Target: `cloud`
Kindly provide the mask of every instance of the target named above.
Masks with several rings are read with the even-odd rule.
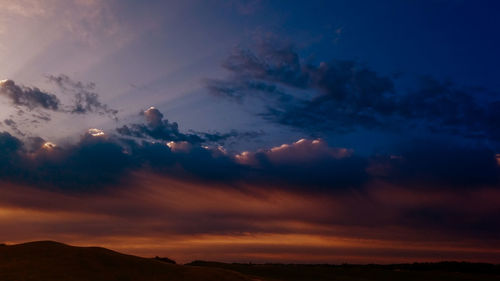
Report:
[[[101,102],[98,94],[94,92],[95,88],[95,83],[84,83],[79,81],[75,81],[65,75],[53,76],[55,75],[47,75],[48,80],[56,85],[65,93],[73,95],[74,103],[68,110],[69,113],[78,114],[97,113],[103,115],[107,115],[115,119],[118,111],[109,107],[108,105]]]
[[[15,81],[9,80],[2,80],[0,83],[0,95],[8,98],[11,103],[16,106],[22,106],[26,107],[31,110],[37,108],[41,108],[54,111],[58,111],[61,105],[59,100],[56,95],[44,92],[39,89],[35,87],[32,88],[23,86],[16,85]]]
[[[420,77],[415,84],[407,85],[411,90],[403,91],[396,90],[395,85],[398,81],[391,77],[382,75],[355,61],[343,60],[335,60],[317,63],[300,57],[299,53],[292,46],[268,42],[264,42],[252,50],[237,48],[222,65],[230,74],[226,79],[208,80],[207,87],[212,94],[240,101],[256,97],[267,102],[267,108],[258,115],[272,122],[296,128],[311,133],[319,133],[327,131],[346,132],[362,128],[389,130],[399,130],[408,126],[425,128],[428,132],[441,132],[471,138],[482,138],[499,142],[500,101],[488,99],[479,93],[461,89],[451,83],[439,81],[431,77]]]
[[[94,114],[105,115],[116,120],[118,111],[101,102],[98,94],[93,91],[95,87],[95,83],[84,83],[72,80],[66,75],[48,76],[49,81],[56,84],[65,95],[69,95],[73,100],[73,104],[69,105],[62,102],[56,94],[51,93],[41,90],[37,87],[29,87],[17,84],[12,80],[9,79],[0,81],[0,97],[4,97],[17,111],[17,115],[11,115],[3,123],[9,127],[11,132],[23,137],[28,136],[34,137],[29,131],[30,129],[37,128],[41,122],[48,122],[52,120],[51,113],[74,114],[82,115],[87,114]]]
[[[69,94],[73,99],[73,104],[69,105],[63,104],[57,95],[43,91],[36,87],[29,87],[17,84],[12,80],[9,79],[0,81],[0,96],[7,98],[9,102],[17,108],[19,116],[24,115],[25,110],[31,111],[32,120],[10,118],[7,125],[11,127],[15,133],[22,136],[26,134],[13,125],[18,121],[24,124],[28,121],[35,123],[42,121],[47,122],[51,120],[51,115],[47,112],[54,112],[70,114],[89,114],[93,113],[108,116],[116,120],[118,111],[101,102],[98,94],[94,92],[95,84],[90,82],[86,84],[72,79],[65,75],[55,76],[49,75],[48,80],[58,86],[64,94]]]
[[[207,146],[196,138],[186,137],[180,133],[175,138],[155,139],[132,138],[106,133],[99,129],[90,129],[77,143],[60,146],[35,137],[22,140],[3,132],[2,150],[6,152],[1,161],[0,179],[44,187],[52,187],[64,190],[97,190],[123,186],[135,172],[146,171],[191,182],[214,182],[232,184],[236,187],[243,183],[278,186],[288,190],[306,190],[310,192],[343,192],[353,189],[361,190],[370,182],[378,181],[420,189],[454,189],[467,190],[487,186],[500,187],[500,169],[495,151],[487,148],[423,140],[400,147],[398,154],[381,154],[370,156],[357,155],[352,149],[333,147],[321,139],[302,139],[292,143],[255,151],[229,152],[219,146]],[[147,129],[159,128],[166,131],[165,120],[159,111],[152,109],[148,113]]]
[[[178,124],[163,118],[163,115],[157,108],[151,107],[140,114],[144,116],[147,124],[135,124],[125,125],[117,129],[118,133],[125,136],[131,136],[141,138],[151,138],[156,140],[171,141],[188,141],[191,143],[200,143],[204,140],[197,135],[180,133]]]
[[[45,145],[46,141],[34,136],[21,140],[10,135],[3,135],[22,145],[4,159],[7,173],[1,173],[0,178],[44,186],[51,186],[69,190],[80,189],[95,189],[122,184],[132,172],[144,169],[177,177],[190,181],[203,181],[267,183],[294,189],[331,190],[361,189],[369,181],[380,180],[396,184],[466,188],[481,186],[496,186],[500,183],[496,151],[483,146],[460,145],[458,141],[438,142],[422,141],[394,149],[393,154],[370,156],[356,155],[351,149],[332,147],[322,139],[303,139],[293,143],[251,152],[229,152],[219,146],[225,142],[258,137],[263,133],[232,130],[226,133],[212,132],[181,132],[177,123],[169,121],[157,108],[152,107],[140,113],[145,122],[128,124],[116,129],[117,134],[105,134],[101,129],[91,129],[75,144],[61,146]],[[495,103],[490,103],[491,111],[485,111],[464,92],[454,90],[429,78],[422,80],[426,87],[420,92],[412,92],[397,98],[390,81],[366,69],[352,71],[347,76],[348,69],[357,68],[353,63],[322,64],[316,69],[303,65],[298,56],[286,48],[267,52],[265,61],[249,54],[231,60],[227,67],[234,70],[237,79],[244,81],[245,88],[276,97],[275,102],[282,106],[275,109],[290,115],[297,107],[287,105],[301,104],[309,108],[307,117],[296,114],[289,120],[295,124],[316,121],[308,127],[317,129],[331,118],[336,122],[339,117],[347,118],[345,124],[386,126],[380,116],[385,116],[387,123],[391,123],[390,116],[397,115],[397,120],[418,120],[430,127],[435,121],[460,130],[456,133],[468,136],[481,129],[483,134],[495,139]],[[19,86],[10,80],[2,81],[1,93],[19,106],[77,114],[96,112],[113,116],[117,113],[98,100],[94,84],[75,81],[64,75],[47,77],[65,93],[80,97],[90,96],[96,98],[84,101],[77,98],[74,106],[61,105],[57,97],[34,88]],[[286,92],[280,85],[290,88],[310,90],[314,85],[322,94],[309,100]],[[25,136],[16,120],[10,118],[2,122],[19,136]],[[343,104],[342,114],[334,117],[327,114],[334,114],[333,104]],[[259,77],[258,81],[250,82],[242,78]],[[46,100],[56,101],[52,107]],[[354,117],[348,112],[355,112],[358,117]],[[359,114],[365,115],[361,123]],[[467,116],[468,122],[460,121]]]
[[[8,27],[13,27],[20,21],[26,21],[33,24],[50,23],[54,20],[57,22],[52,27],[57,35],[64,35],[66,39],[72,39],[91,47],[102,47],[101,43],[113,41],[114,46],[120,46],[132,39],[132,35],[130,31],[130,27],[126,27],[126,22],[121,20],[117,13],[113,1],[91,0],[73,0],[69,1],[51,0],[21,0],[13,2],[6,0],[0,0],[0,4],[2,8],[0,11],[0,20]],[[9,28],[13,30],[16,28]]]
[[[31,233],[59,238],[69,242],[103,245],[137,254],[156,255],[162,247],[184,259],[193,259],[194,250],[209,253],[213,251],[230,260],[237,254],[251,260],[271,254],[279,261],[288,258],[300,261],[304,253],[319,253],[323,261],[339,262],[347,253],[355,255],[354,260],[369,261],[375,254],[396,262],[401,256],[426,259],[447,256],[492,261],[498,254],[499,182],[500,169],[494,151],[475,146],[462,146],[452,143],[439,143],[422,140],[397,149],[400,153],[389,155],[360,156],[350,149],[333,147],[321,139],[306,139],[255,151],[234,153],[184,140],[164,141],[124,138],[93,128],[81,136],[77,143],[58,145],[39,138],[19,139],[7,133],[0,133],[0,213],[8,215],[9,220],[0,215],[0,225],[10,236],[22,240],[36,239]],[[147,127],[163,126],[165,119],[159,111],[153,110],[145,114]],[[122,245],[136,245],[133,250]]]
[[[275,164],[283,164],[285,165],[294,163],[303,164],[325,159],[340,159],[352,156],[352,151],[345,148],[334,148],[329,146],[323,140],[319,139],[313,140],[301,139],[291,144],[286,144],[268,149],[262,149],[256,152],[245,151],[238,154],[235,157],[237,161],[243,164],[258,166],[260,162],[262,162],[264,157],[267,162]]]
[[[372,165],[381,167],[381,165],[385,167],[385,171],[382,173],[378,170],[379,175],[386,180],[394,183],[403,184],[414,186],[430,186],[434,187],[439,184],[442,188],[474,188],[482,186],[500,186],[500,169],[495,158],[495,152],[487,147],[462,145],[451,142],[443,142],[420,140],[414,142],[408,143],[400,149],[401,153],[396,157],[385,156],[381,157],[374,157],[372,160]],[[377,169],[371,169],[373,172]]]
[[[214,132],[200,132],[192,131],[203,139],[205,143],[211,144],[224,145],[229,145],[238,143],[240,141],[247,141],[259,138],[265,134],[264,130],[256,131],[239,131],[233,129],[226,133]]]
[[[286,185],[293,189],[295,187],[300,189],[307,186],[313,191],[314,189],[323,190],[337,190],[361,187],[368,179],[365,171],[366,159],[353,155],[353,151],[343,148],[330,147],[327,143],[321,140],[310,140],[302,139],[291,144],[286,144],[268,149],[262,149],[256,152],[251,152],[245,151],[234,156],[237,162],[248,166],[253,169],[253,177],[261,182],[266,182],[281,185]]]
[[[146,124],[128,124],[116,129],[120,135],[141,138],[165,141],[173,141],[175,142],[184,141],[195,144],[206,143],[214,143],[223,144],[225,141],[233,139],[248,139],[255,138],[262,135],[263,132],[248,131],[244,132],[233,130],[227,133],[211,132],[198,132],[184,133],[180,132],[177,122],[170,122],[158,109],[154,107],[151,107],[139,114],[144,117]]]
[[[22,0],[14,2],[8,1],[3,1],[0,3],[2,6],[2,12],[6,14],[6,15],[10,14],[19,15],[25,17],[33,17],[40,16],[45,14],[44,4],[47,4],[40,1],[26,1]]]
[[[284,144],[280,146],[272,148],[269,150],[264,152],[271,162],[284,164],[285,163],[297,163],[312,162],[322,158],[327,158],[340,159],[352,156],[353,151],[345,148],[335,148],[331,147],[324,141],[320,139],[313,140],[301,139],[291,144]]]
[[[11,128],[15,133],[19,135],[24,136],[25,134],[18,129],[17,124],[14,120],[10,119],[5,119],[4,122],[4,124]]]
[[[25,142],[7,133],[2,133],[0,143],[2,151],[6,151],[0,165],[4,168],[0,170],[0,179],[41,187],[61,188],[61,190],[93,190],[120,182],[126,168],[130,166],[121,146],[107,139],[85,134],[78,143],[67,147],[59,147],[40,138],[30,138]]]
[[[0,170],[0,180],[4,180],[69,191],[82,190],[92,191],[126,185],[127,179],[136,171],[147,171],[195,182],[203,182],[240,183],[245,182],[282,184],[284,188],[298,188],[307,183],[309,188],[325,188],[336,189],[342,187],[357,187],[365,180],[364,160],[353,156],[349,150],[328,147],[323,141],[317,140],[312,141],[302,140],[292,144],[270,149],[240,154],[230,153],[220,147],[211,147],[200,144],[197,140],[189,140],[149,141],[124,138],[113,135],[108,135],[98,129],[90,129],[77,143],[61,146],[46,141],[40,138],[29,138],[23,141],[7,133],[3,134],[2,151],[11,151],[2,158],[5,169]],[[248,160],[243,160],[243,154]]]

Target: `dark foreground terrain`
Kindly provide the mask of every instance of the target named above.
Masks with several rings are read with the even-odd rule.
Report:
[[[95,247],[75,247],[55,242],[41,241],[9,246],[0,246],[0,281],[114,281],[161,281],[165,280],[178,281],[189,281],[193,280],[208,281],[248,281],[252,280],[242,274],[218,268],[176,265],[153,259],[142,258],[115,252],[107,249]]]
[[[343,281],[389,281],[393,280],[412,281],[447,281],[482,280],[486,281],[493,280],[500,280],[500,265],[450,262],[434,263],[405,264],[387,265],[332,265],[270,264],[232,264],[200,261],[196,261],[189,264],[199,266],[221,268],[236,271],[252,277],[256,280],[275,281],[324,281],[328,280]]]
[[[0,281],[81,281],[85,280],[92,281],[164,281],[213,281],[303,281],[344,280],[355,281],[382,280],[386,281],[397,280],[426,280],[430,281],[465,280],[500,280],[500,265],[450,262],[388,265],[294,265],[272,264],[233,264],[197,261],[186,265],[180,265],[172,264],[170,259],[151,259],[122,254],[102,248],[94,247],[75,247],[51,241],[42,241],[8,246],[0,245]]]

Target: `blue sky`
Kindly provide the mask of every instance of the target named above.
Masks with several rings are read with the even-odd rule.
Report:
[[[292,44],[303,57],[318,62],[335,59],[354,60],[383,75],[399,75],[409,79],[421,75],[429,75],[443,81],[448,80],[460,87],[481,87],[493,92],[498,88],[498,56],[494,55],[500,44],[495,19],[498,4],[486,1],[479,4],[468,1],[384,1],[380,2],[358,1],[290,1],[285,4],[274,1],[188,1],[180,2],[148,1],[147,5],[133,2],[77,1],[73,3],[60,3],[56,1],[6,3],[3,32],[8,39],[2,42],[3,54],[0,58],[6,67],[2,69],[2,77],[12,79],[28,86],[35,86],[51,90],[44,76],[65,74],[76,80],[96,83],[96,90],[104,101],[120,109],[120,119],[132,118],[139,110],[155,106],[166,112],[169,119],[179,122],[184,129],[193,128],[199,130],[226,130],[247,126],[262,126],[282,137],[273,142],[289,140],[302,136],[296,132],[285,132],[280,128],[271,127],[247,112],[256,108],[244,109],[209,96],[204,86],[204,79],[224,77],[225,73],[220,64],[236,46],[250,47],[258,40],[273,40]],[[96,122],[96,126],[113,127],[105,120],[86,119],[82,123]],[[412,87],[411,83],[399,82],[402,87]],[[72,10],[81,11],[74,17]]]

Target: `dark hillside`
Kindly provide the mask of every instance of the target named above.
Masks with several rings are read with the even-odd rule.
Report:
[[[75,247],[51,241],[41,241],[9,246],[0,246],[0,281],[108,281],[158,281],[162,280],[181,281],[199,280],[214,281],[247,281],[252,280],[240,274],[222,269],[202,267],[190,267],[171,264],[160,261],[118,253],[107,249],[95,247]]]

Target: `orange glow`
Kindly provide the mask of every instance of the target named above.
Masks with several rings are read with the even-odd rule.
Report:
[[[91,136],[96,137],[103,136],[105,135],[104,131],[100,130],[101,129],[92,128],[88,130],[88,132]]]
[[[42,146],[43,149],[50,150],[56,147],[57,146],[53,143],[49,142],[45,142]]]
[[[107,193],[74,195],[0,183],[0,242],[15,243],[37,240],[53,240],[81,246],[96,245],[127,253],[145,256],[168,256],[180,262],[187,262],[197,259],[233,262],[275,262],[382,263],[444,260],[445,259],[499,262],[500,246],[489,241],[469,239],[409,228],[372,224],[377,221],[390,221],[403,206],[415,207],[424,204],[428,205],[439,204],[464,205],[462,201],[467,200],[471,209],[475,208],[471,202],[483,202],[475,213],[495,211],[498,206],[498,190],[488,189],[455,198],[441,192],[425,192],[415,193],[398,187],[379,184],[367,192],[367,198],[360,199],[358,195],[324,195],[304,194],[267,187],[241,186],[237,188],[224,186],[198,184],[141,173],[136,175],[132,188],[123,187],[111,190]],[[360,206],[357,214],[352,212],[354,204]],[[392,202],[387,202],[388,194],[392,194]],[[380,204],[390,210],[380,210]]]

